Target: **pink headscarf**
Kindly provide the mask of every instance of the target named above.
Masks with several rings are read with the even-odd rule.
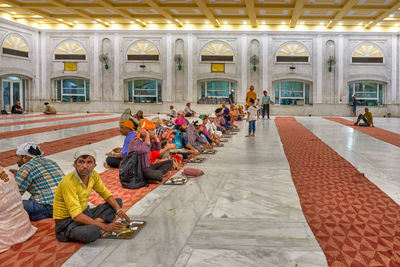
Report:
[[[183,118],[177,118],[175,121],[175,125],[186,125],[186,120]]]

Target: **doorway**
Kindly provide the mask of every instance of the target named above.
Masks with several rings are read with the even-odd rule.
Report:
[[[18,77],[2,77],[1,79],[2,91],[1,98],[2,96],[2,109],[3,109],[9,112],[11,111],[11,107],[19,101],[21,102],[21,107],[25,108],[24,86],[24,83],[22,79]]]

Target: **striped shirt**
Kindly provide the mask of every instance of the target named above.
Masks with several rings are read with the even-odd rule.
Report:
[[[64,175],[57,163],[49,159],[37,156],[32,158],[29,162],[25,163],[18,171],[16,177],[16,181],[19,187],[21,195],[26,191],[30,193],[32,198],[37,202],[42,204],[53,205],[54,194],[57,187]]]

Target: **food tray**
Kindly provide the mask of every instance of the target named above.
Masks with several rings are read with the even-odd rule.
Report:
[[[203,154],[215,154],[216,152],[216,150],[210,149],[205,149],[205,150],[200,153]]]
[[[182,185],[186,183],[188,179],[185,177],[172,177],[170,178],[163,183],[166,185]]]
[[[221,139],[218,141],[223,142],[228,142],[228,139]]]
[[[192,163],[200,163],[204,161],[205,159],[206,158],[197,157],[193,159],[189,159],[189,161],[187,162]]]
[[[135,220],[131,219],[131,222],[128,224],[124,221],[121,222],[125,224],[125,228],[117,232],[104,232],[101,237],[101,238],[110,239],[130,239],[132,238],[144,227],[145,223],[144,221]]]
[[[216,147],[224,147],[224,144],[217,144]]]

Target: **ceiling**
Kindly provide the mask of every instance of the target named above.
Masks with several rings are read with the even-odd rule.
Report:
[[[239,26],[251,29],[261,29],[262,27],[276,25],[289,27],[295,29],[301,27],[322,27],[327,29],[356,27],[363,30],[370,30],[377,27],[384,29],[400,29],[400,0],[395,0],[0,0],[0,13],[1,17],[27,24],[36,25],[38,28],[60,26],[71,28],[84,26],[89,28],[94,25],[101,28],[125,28],[131,25],[137,25],[144,29],[149,28],[153,29],[155,25],[161,26],[170,24],[177,29],[184,29],[189,25],[195,28],[205,26],[219,28],[223,28],[227,26]]]

